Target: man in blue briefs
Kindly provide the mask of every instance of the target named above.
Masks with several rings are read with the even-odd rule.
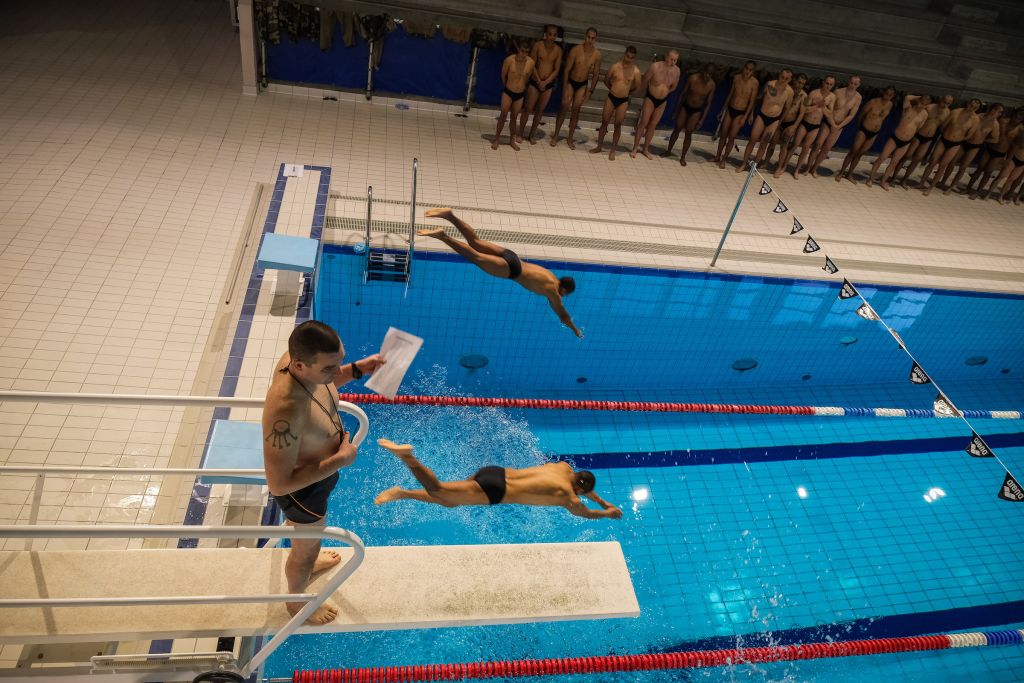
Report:
[[[499,245],[480,239],[472,227],[454,215],[450,208],[429,209],[424,216],[428,218],[442,218],[450,222],[466,239],[465,244],[448,236],[442,228],[425,229],[418,231],[418,235],[436,238],[448,245],[459,254],[488,274],[503,279],[511,279],[530,291],[546,298],[550,306],[560,320],[580,338],[584,335],[576,326],[561,299],[575,290],[575,280],[571,277],[557,278],[550,270],[534,264],[523,262],[516,253]]]
[[[492,466],[483,467],[465,481],[443,482],[416,458],[411,445],[400,445],[385,439],[379,439],[378,444],[391,452],[403,462],[424,488],[413,490],[392,487],[380,493],[373,501],[379,505],[400,500],[413,500],[450,507],[507,504],[562,507],[574,515],[588,519],[621,518],[622,510],[604,500],[594,492],[595,476],[587,470],[574,471],[568,463],[562,462],[520,469],[515,469]],[[602,507],[599,511],[582,504],[581,496],[585,496]]]

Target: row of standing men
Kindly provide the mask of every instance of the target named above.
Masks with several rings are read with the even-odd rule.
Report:
[[[840,89],[832,75],[822,78],[818,87],[807,92],[808,76],[784,69],[762,86],[755,75],[756,63],[749,61],[732,77],[725,105],[719,115],[718,149],[713,161],[724,169],[742,127],[750,125],[750,135],[737,172],[745,172],[750,161],[768,165],[779,148],[774,174],[781,177],[795,154],[794,179],[806,175],[815,177],[847,125],[857,125],[855,139],[834,179],[858,182],[853,175],[865,153],[872,147],[894,106],[896,90],[890,86],[862,107],[861,78],[855,75]],[[954,110],[951,94],[935,100],[929,95],[909,94],[903,97],[900,121],[873,164],[866,180],[869,187],[880,177],[880,186],[888,192],[891,181],[909,189],[911,176],[922,163],[926,166],[919,185],[926,195],[937,185],[949,194],[976,160],[978,165],[963,193],[984,200],[994,190],[1001,204],[1010,197],[1019,205],[1024,176],[1024,108],[1012,112],[996,102],[982,110],[981,100],[974,99]],[[509,145],[518,151],[523,140],[536,145],[536,133],[559,76],[563,79],[562,100],[549,145],[557,146],[564,121],[569,118],[568,147],[575,150],[574,133],[584,101],[594,93],[601,73],[602,54],[596,47],[597,30],[587,29],[583,43],[572,48],[564,59],[556,26],[547,25],[542,39],[531,46],[520,42],[502,66],[503,95],[492,149],[498,149],[503,129],[510,115]],[[614,127],[609,159],[614,160],[631,96],[642,92],[644,100],[635,129],[630,156],[652,158],[651,143],[670,96],[682,78],[676,50],[670,50],[642,75],[635,63],[636,49],[628,46],[621,59],[605,71],[604,82],[608,89],[594,153],[603,153],[608,127]],[[707,64],[687,76],[678,101],[668,148],[661,156],[670,156],[681,133],[684,137],[680,162],[684,167],[693,134],[707,118],[716,87],[713,65]],[[881,164],[890,163],[880,175]]]

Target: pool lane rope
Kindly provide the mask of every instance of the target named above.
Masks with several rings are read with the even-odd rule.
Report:
[[[375,394],[338,393],[340,400],[358,404],[421,405],[456,407],[495,407],[500,408],[652,412],[756,414],[819,416],[948,418],[953,416],[936,410],[912,408],[871,408],[844,406],[809,406],[695,403],[546,399],[405,395],[391,399]],[[1006,410],[993,411],[983,410],[962,410],[964,417],[987,419],[1021,419],[1023,412]]]
[[[995,631],[818,643],[782,646],[635,655],[620,655],[551,659],[420,665],[310,671],[294,671],[293,683],[386,683],[497,678],[699,668],[813,659],[960,648],[1020,644],[1024,641],[1024,630]]]

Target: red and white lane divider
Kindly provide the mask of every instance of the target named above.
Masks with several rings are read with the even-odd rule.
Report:
[[[443,396],[404,395],[389,399],[376,394],[339,393],[340,400],[358,404],[420,405],[467,407],[492,407],[522,409],[591,410],[604,411],[706,413],[759,414],[772,415],[910,417],[928,418],[949,416],[929,409],[909,408],[876,408],[828,406],[805,406],[773,405],[619,401]],[[1022,411],[963,410],[964,416],[970,418],[1022,419]]]
[[[443,681],[505,677],[518,677],[696,668],[916,651],[939,650],[952,648],[1020,644],[1024,641],[1024,630],[1002,631],[832,642],[769,647],[632,655],[426,665],[310,671],[294,671],[293,683],[394,683],[418,681]]]

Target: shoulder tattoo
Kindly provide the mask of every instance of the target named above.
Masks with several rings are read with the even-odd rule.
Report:
[[[271,433],[265,437],[265,441],[269,442],[274,448],[287,448],[294,442],[298,441],[298,437],[291,432],[289,422],[284,420],[276,420],[271,429]]]

